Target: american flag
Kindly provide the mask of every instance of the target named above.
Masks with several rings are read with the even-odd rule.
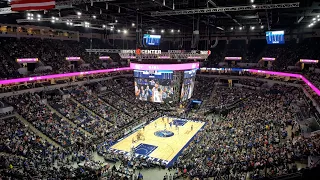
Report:
[[[55,8],[55,0],[12,0],[11,3],[11,10],[14,11],[19,11],[36,10],[45,10]]]

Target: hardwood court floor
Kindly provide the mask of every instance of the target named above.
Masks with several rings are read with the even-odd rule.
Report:
[[[138,131],[130,135],[117,143],[110,148],[114,149],[129,152],[131,152],[132,146],[138,147],[144,144],[154,146],[157,148],[152,148],[153,151],[147,156],[151,157],[156,158],[170,162],[185,146],[197,133],[201,129],[205,123],[197,121],[186,121],[184,125],[178,127],[178,131],[175,126],[170,127],[169,123],[177,119],[173,118],[164,118],[164,122],[161,117],[152,122],[143,129],[139,130],[143,133],[145,140],[140,140],[132,143],[133,137],[136,141]],[[164,130],[166,125],[166,129],[174,133],[174,135],[170,137],[159,137],[154,134],[157,131]],[[191,132],[191,127],[193,124],[193,129]]]

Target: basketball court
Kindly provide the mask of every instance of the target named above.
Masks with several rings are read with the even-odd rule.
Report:
[[[111,151],[112,150],[119,153],[124,153],[130,156],[134,152],[135,156],[146,156],[150,158],[155,161],[162,161],[169,166],[174,162],[177,157],[193,138],[203,127],[206,124],[203,122],[183,119],[177,118],[164,117],[160,117],[149,124],[139,130],[120,140],[116,144],[111,147]]]

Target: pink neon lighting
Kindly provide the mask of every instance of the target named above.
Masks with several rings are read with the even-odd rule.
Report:
[[[80,57],[66,57],[66,60],[71,61],[77,61],[81,59]]]
[[[90,71],[82,72],[78,72],[62,74],[56,74],[43,76],[31,77],[22,78],[16,79],[4,80],[0,80],[0,83],[1,85],[18,83],[25,82],[35,81],[40,80],[45,80],[59,78],[76,76],[83,75],[96,74],[101,73],[105,73],[119,71],[131,70],[131,68],[130,67],[126,67],[124,68],[119,68],[109,69]]]
[[[225,60],[241,60],[243,58],[241,57],[225,57]]]
[[[318,63],[318,60],[304,59],[300,59],[300,62],[307,63]]]
[[[275,61],[276,59],[277,58],[264,57],[262,57],[262,60],[267,61]]]
[[[16,60],[18,62],[37,62],[38,60],[38,58],[21,58]]]
[[[199,67],[199,62],[195,62],[195,63],[175,64],[144,64],[130,63],[130,67],[131,69],[142,70],[174,70],[172,71],[179,70],[185,70],[198,69]]]
[[[316,87],[308,80],[302,75],[300,74],[287,73],[281,72],[268,71],[260,70],[250,69],[248,70],[249,72],[260,73],[274,75],[284,76],[289,77],[293,77],[302,79],[313,91],[315,91],[318,96],[320,96],[320,90]]]
[[[110,59],[110,56],[100,56],[99,59],[101,60],[105,60]]]

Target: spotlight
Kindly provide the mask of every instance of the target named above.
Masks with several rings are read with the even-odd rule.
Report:
[[[118,23],[118,20],[115,20],[115,23]]]
[[[132,23],[132,27],[136,26],[135,25],[135,23]]]
[[[252,0],[249,2],[254,3],[254,0]]]
[[[55,20],[59,21],[59,18],[55,18]]]
[[[166,32],[162,29],[161,32],[162,33]]]
[[[234,28],[232,27],[229,29],[234,30]]]
[[[242,30],[244,28],[240,27],[239,26],[239,30]]]
[[[103,25],[103,28],[106,28],[106,25]]]
[[[153,29],[150,31],[153,33],[155,33],[155,30]]]
[[[31,20],[31,17],[27,17],[28,20]]]
[[[51,20],[52,23],[55,23],[55,20]]]
[[[117,32],[120,33],[121,31],[122,30],[118,29]]]
[[[41,18],[41,15],[39,14],[36,16],[39,18]]]
[[[251,29],[254,30],[255,28],[255,26],[252,26]]]
[[[42,19],[38,18],[37,17],[37,21],[40,21]]]
[[[262,24],[260,28],[263,29],[264,27]]]
[[[80,16],[83,14],[81,12],[77,12],[77,15]]]
[[[180,33],[180,30],[177,30],[178,33]]]
[[[255,8],[256,8],[256,5],[253,4],[252,7]]]
[[[31,16],[31,14],[29,13],[27,13],[27,16]]]
[[[171,32],[172,34],[174,31],[174,29],[172,29]]]
[[[94,18],[92,19],[96,19],[96,16],[95,15],[91,16]]]
[[[126,34],[129,32],[127,30],[123,30],[123,33]]]
[[[318,19],[320,16],[320,15],[317,15]]]

